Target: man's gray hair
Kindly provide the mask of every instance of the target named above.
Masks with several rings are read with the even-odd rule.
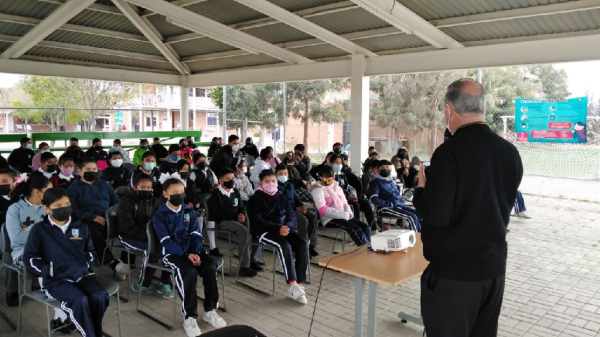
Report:
[[[461,115],[466,114],[481,114],[485,113],[486,104],[485,101],[485,90],[483,86],[477,82],[471,79],[462,79],[457,81],[456,81],[449,85],[445,97],[445,102],[451,105],[456,112]],[[471,86],[476,83],[476,88]]]

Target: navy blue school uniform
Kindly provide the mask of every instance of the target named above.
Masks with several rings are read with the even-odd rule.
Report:
[[[109,303],[109,297],[99,284],[97,276],[93,273],[92,268],[94,257],[94,248],[87,227],[70,218],[65,233],[46,215],[43,221],[31,227],[27,242],[24,251],[23,259],[29,271],[37,276],[41,276],[43,280],[43,285],[47,295],[61,302],[61,308],[68,314],[82,336],[91,337],[97,337],[102,336],[102,320]]]
[[[102,171],[102,180],[109,182],[114,189],[123,186],[129,186],[130,173],[126,169],[122,167],[109,167]]]

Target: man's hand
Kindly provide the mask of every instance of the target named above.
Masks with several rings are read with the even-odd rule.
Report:
[[[198,255],[194,254],[189,254],[188,256],[189,260],[193,263],[194,266],[200,266],[201,262],[200,257]]]
[[[348,195],[347,199],[355,202],[358,200],[357,197],[356,197],[352,195]]]
[[[200,208],[200,204],[199,203],[195,205],[196,210],[197,209]]]
[[[302,157],[301,156],[296,154],[294,157],[296,164],[300,162],[302,159]]]
[[[304,180],[302,180],[302,182],[305,187],[306,188],[308,189],[310,185],[308,184],[310,183]]]
[[[288,236],[288,235],[290,231],[289,227],[284,225],[284,226],[281,227],[279,232],[281,236]]]
[[[192,208],[194,208],[194,204],[191,202],[190,202],[186,204],[188,205],[188,206]]]
[[[100,216],[96,216],[94,219],[94,221],[98,223],[103,226],[107,225],[106,224],[106,219]]]
[[[298,211],[300,213],[305,214],[307,211],[307,207],[305,206],[298,206],[297,208],[296,206],[296,211]]]
[[[420,188],[424,188],[426,184],[425,171],[425,167],[421,161],[418,165],[420,169],[419,170],[417,174],[418,182],[417,187]]]
[[[245,222],[245,217],[244,215],[240,213],[239,215],[238,213],[238,222],[242,223]]]

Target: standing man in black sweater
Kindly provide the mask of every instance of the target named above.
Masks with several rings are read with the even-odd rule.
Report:
[[[20,147],[13,150],[10,154],[8,158],[8,163],[12,168],[20,173],[33,173],[32,165],[32,161],[35,153],[32,149],[32,143],[31,138],[23,137],[20,141]]]
[[[421,311],[427,336],[492,337],[497,335],[498,323],[503,297],[507,259],[506,229],[523,172],[522,162],[517,149],[511,144],[497,135],[484,123],[485,103],[485,89],[478,83],[471,80],[460,80],[449,85],[445,98],[445,119],[453,137],[438,147],[433,156],[427,172],[423,166],[420,170],[418,184],[413,201],[417,211],[422,217],[422,238],[425,258],[431,262],[421,277]]]

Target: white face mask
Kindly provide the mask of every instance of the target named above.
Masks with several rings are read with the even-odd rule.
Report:
[[[32,149],[32,144],[27,144],[26,147],[28,149]]]
[[[111,162],[111,166],[115,167],[116,168],[121,167],[123,163],[123,160],[121,159],[113,159]]]
[[[243,167],[242,170],[243,173],[247,173],[247,167]]]
[[[232,148],[233,152],[237,152],[239,149],[239,145],[233,145]]]
[[[44,150],[42,150],[41,153],[45,153],[51,151],[48,149]]]

